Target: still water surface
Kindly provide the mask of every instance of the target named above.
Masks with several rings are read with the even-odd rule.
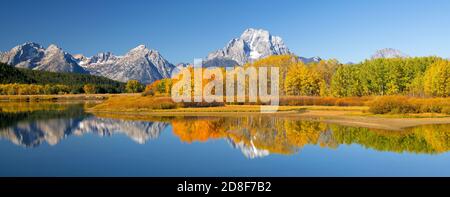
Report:
[[[406,129],[402,131],[391,131],[352,127],[288,118],[264,116],[218,117],[152,117],[96,115],[85,113],[83,109],[88,104],[60,104],[0,103],[0,176],[450,176],[450,125],[430,125]]]

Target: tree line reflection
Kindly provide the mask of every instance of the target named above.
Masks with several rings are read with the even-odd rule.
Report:
[[[51,145],[57,144],[63,139],[74,135],[79,136],[91,133],[103,136],[109,136],[120,133],[124,134],[136,142],[143,144],[152,139],[157,139],[163,131],[169,126],[174,134],[184,143],[206,142],[210,140],[227,140],[232,147],[240,149],[244,155],[250,158],[261,157],[270,154],[293,154],[298,152],[307,145],[312,145],[334,149],[342,145],[357,144],[367,148],[379,151],[419,153],[424,154],[435,154],[447,152],[450,148],[450,124],[442,125],[429,125],[405,129],[401,131],[390,131],[374,129],[350,127],[313,121],[309,121],[283,117],[256,116],[222,117],[139,117],[132,116],[122,117],[107,115],[91,115],[84,113],[83,106],[73,105],[67,107],[55,107],[48,110],[38,109],[13,110],[5,108],[0,112],[0,138],[8,140],[18,145],[29,147],[36,147],[45,142]]]
[[[253,144],[257,149],[267,150],[271,153],[286,154],[293,154],[306,145],[316,145],[329,148],[336,148],[340,145],[358,144],[364,147],[380,151],[421,153],[434,154],[446,152],[450,149],[450,124],[438,125],[428,125],[412,128],[408,128],[401,131],[390,131],[375,129],[351,127],[334,124],[327,124],[322,122],[298,120],[294,119],[261,116],[258,117],[220,118],[206,119],[198,118],[190,119],[180,118],[172,120],[173,132],[184,142],[206,141],[210,139],[227,138],[231,139],[235,142],[242,142],[247,145]]]

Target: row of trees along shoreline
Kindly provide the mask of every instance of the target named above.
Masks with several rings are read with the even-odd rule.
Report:
[[[252,66],[256,68],[266,66],[275,66],[280,68],[280,80],[279,87],[281,96],[310,96],[333,97],[352,97],[398,95],[418,97],[450,97],[450,61],[437,57],[385,58],[366,60],[357,64],[342,64],[333,59],[305,64],[293,55],[275,55],[244,65],[244,68]],[[170,95],[172,86],[177,80],[168,78],[159,80],[145,86],[136,80],[131,80],[126,83],[116,81],[102,77],[90,75],[69,73],[57,73],[15,68],[5,64],[0,64],[0,94],[7,95],[45,94],[116,93],[134,93],[141,92],[145,95]]]
[[[342,64],[334,59],[305,64],[292,55],[279,55],[265,58],[255,62],[244,65],[244,68],[252,66],[256,68],[266,66],[274,66],[279,67],[280,73],[279,89],[282,96],[310,96],[333,97],[348,97],[381,96],[400,95],[418,97],[446,97],[450,96],[450,61],[437,57],[392,58],[367,60],[357,64]],[[170,95],[172,85],[178,81],[175,79],[161,79],[145,87],[144,95]],[[207,80],[202,84],[204,85],[209,81]],[[221,70],[225,73],[225,69]]]

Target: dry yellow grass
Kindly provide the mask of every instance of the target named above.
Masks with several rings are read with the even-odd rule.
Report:
[[[360,111],[364,112],[368,110],[370,108],[366,106],[304,106],[302,107],[308,110],[315,110],[332,111]]]
[[[88,110],[90,111],[117,112],[163,112],[167,113],[178,112],[189,112],[193,113],[200,112],[261,112],[261,105],[229,105],[214,107],[201,107],[187,108],[182,106],[182,104],[174,103],[170,97],[157,97],[143,96],[133,95],[131,96],[122,96],[112,97],[100,104]],[[303,106],[280,106],[277,111],[300,111],[306,108]],[[333,109],[339,109],[344,110],[345,107],[333,107]],[[350,108],[351,109],[357,109],[354,107]]]
[[[153,97],[149,96],[131,95],[124,96],[119,96],[111,97],[104,102],[92,108],[91,110],[98,111],[151,111],[155,109],[162,109],[177,108],[176,103],[172,102],[171,98],[167,97]]]

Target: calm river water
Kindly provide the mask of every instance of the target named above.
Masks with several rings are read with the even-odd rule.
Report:
[[[351,127],[297,119],[265,116],[215,117],[136,117],[132,116],[120,117],[108,115],[95,116],[84,112],[85,104],[13,103],[2,102],[0,106],[0,176],[450,176],[450,125],[430,125],[406,129],[402,131],[391,131]]]

